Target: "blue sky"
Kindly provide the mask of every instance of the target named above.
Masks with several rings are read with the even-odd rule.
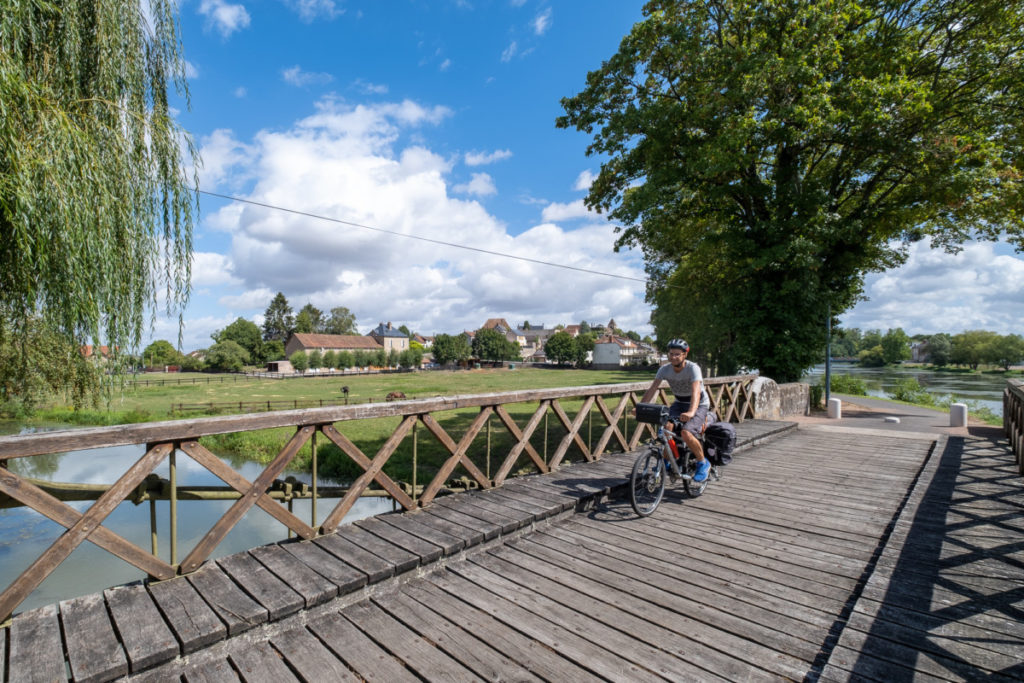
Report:
[[[200,149],[203,165],[198,172],[202,189],[399,232],[634,278],[645,277],[639,253],[613,253],[614,227],[581,205],[599,160],[585,157],[586,135],[554,128],[561,98],[582,90],[587,73],[613,54],[621,38],[641,16],[641,1],[555,2],[531,0],[396,0],[390,3],[335,0],[184,0],[180,7],[184,53],[189,65],[190,111],[179,102],[179,120]],[[361,332],[388,320],[426,334],[476,329],[491,316],[548,325],[615,320],[622,328],[651,333],[641,282],[591,275],[426,243],[202,196],[196,235],[192,301],[185,315],[184,350],[209,346],[211,333],[241,316],[258,322],[274,293],[283,291],[296,311],[309,301],[324,311],[343,305],[354,311]],[[1024,313],[1024,262],[1003,245],[972,245],[956,258],[916,248],[906,268],[869,280],[869,300],[844,316],[844,324],[866,328],[903,326],[908,332],[986,328],[1008,333]],[[152,337],[176,340],[177,321],[160,319]]]

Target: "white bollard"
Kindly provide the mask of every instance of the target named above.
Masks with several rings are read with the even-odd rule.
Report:
[[[950,405],[950,427],[964,427],[967,425],[968,417],[968,406],[963,403],[955,403]]]
[[[833,419],[841,419],[841,400],[837,398],[830,398],[828,401],[827,412],[828,410],[828,418]]]

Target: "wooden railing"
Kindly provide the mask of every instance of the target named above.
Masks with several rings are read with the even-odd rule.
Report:
[[[1015,457],[1020,474],[1024,477],[1024,380],[1007,380],[1007,385],[1004,391],[1003,404],[1003,415],[1004,429]]]
[[[258,507],[305,540],[334,531],[361,495],[374,483],[406,511],[430,504],[460,468],[469,478],[468,486],[496,487],[518,472],[552,472],[569,456],[592,462],[607,452],[634,450],[652,428],[630,420],[635,405],[650,382],[522,391],[307,409],[0,437],[0,499],[13,499],[63,526],[66,530],[0,594],[0,623],[78,546],[88,540],[158,580],[196,571],[249,510]],[[8,461],[68,451],[145,444],[145,453],[82,513],[7,467]],[[175,457],[181,451],[226,483],[238,494],[229,508],[178,564],[174,516],[178,497]],[[124,500],[139,502],[148,496],[156,467],[168,460],[170,477],[167,487],[172,523],[170,563],[102,526],[105,519]],[[202,444],[204,437],[275,428],[295,429],[271,463],[250,483]],[[323,436],[362,470],[319,525],[317,521],[317,435]],[[312,523],[301,520],[271,494],[280,488],[279,477],[308,443],[312,454]],[[756,375],[711,378],[705,382],[719,418],[737,422],[754,417],[750,385]],[[372,418],[398,418],[398,425],[370,457],[342,432],[338,425]],[[445,454],[426,485],[418,486],[416,426],[422,425],[437,441]],[[385,466],[412,433],[413,486],[397,481],[385,472]],[[511,447],[501,455],[500,465],[491,473],[491,416],[505,428]],[[436,415],[468,410],[478,410],[461,436],[449,434]],[[539,452],[536,436],[543,422],[545,435],[549,416],[554,416],[561,437],[552,454],[547,453],[547,438]],[[605,423],[595,444],[581,433],[585,422],[590,432],[595,415]],[[469,449],[487,425],[486,467],[483,455]],[[521,425],[512,415],[530,415]],[[661,401],[670,402],[671,396],[662,392]],[[574,417],[567,411],[579,407]]]

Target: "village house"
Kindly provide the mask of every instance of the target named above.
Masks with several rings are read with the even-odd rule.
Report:
[[[409,338],[407,334],[392,326],[391,322],[385,323],[381,323],[369,333],[369,336],[375,340],[385,351],[389,353],[393,350],[399,353],[409,349]]]
[[[611,334],[607,334],[595,340],[593,355],[593,364],[596,369],[608,369],[631,365],[640,365],[646,363],[658,363],[658,352],[651,346],[642,342],[637,342],[627,337]]]
[[[293,333],[288,339],[285,345],[285,356],[289,357],[298,350],[308,353],[316,350],[322,353],[329,351],[346,351],[350,352],[359,351],[377,351],[385,347],[372,336]]]

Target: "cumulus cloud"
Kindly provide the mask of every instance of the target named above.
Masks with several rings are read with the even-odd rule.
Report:
[[[230,284],[240,284],[238,280],[231,275],[231,263],[229,258],[222,254],[207,252],[194,252],[191,270],[192,276],[191,280],[193,287]]]
[[[235,139],[229,129],[219,129],[200,140],[200,156],[202,160],[202,166],[199,172],[200,182],[202,189],[215,190],[228,176],[232,176],[235,182],[245,180],[245,176],[239,176],[239,169],[245,167],[252,158],[254,153],[254,148]]]
[[[388,93],[389,89],[387,85],[370,83],[362,80],[363,79],[357,79],[353,83],[353,87],[363,94],[378,94],[382,95]]]
[[[317,19],[332,19],[345,12],[338,8],[333,0],[288,0],[287,5],[297,12],[302,21],[309,23]]]
[[[585,206],[583,198],[575,201],[567,203],[550,203],[542,210],[542,219],[546,221],[557,221],[570,220],[580,218],[594,218],[598,217]]]
[[[198,12],[206,18],[206,28],[218,31],[225,39],[233,33],[249,26],[251,19],[245,7],[240,4],[230,4],[221,0],[202,0],[199,7]]]
[[[225,233],[231,244],[224,261],[239,284],[236,291],[224,291],[218,303],[251,317],[263,311],[275,292],[282,290],[296,309],[308,301],[323,310],[344,305],[355,313],[362,333],[383,319],[429,334],[478,328],[488,317],[551,324],[614,318],[623,327],[650,330],[642,283],[599,276],[412,239],[417,236],[520,257],[642,279],[643,263],[637,254],[612,252],[615,235],[608,222],[596,221],[568,230],[549,220],[514,236],[474,198],[493,192],[493,180],[481,172],[462,188],[451,181],[452,160],[411,139],[423,139],[428,129],[452,114],[450,110],[409,101],[352,106],[325,98],[314,113],[284,130],[263,130],[242,145],[252,152],[245,164],[224,166],[229,172],[250,178],[248,199],[390,231],[398,235],[237,203],[204,215],[206,227]]]
[[[334,79],[331,74],[320,72],[309,72],[303,71],[299,65],[282,70],[282,77],[285,82],[299,87],[304,87],[308,85],[321,85],[329,83]]]
[[[476,166],[489,164],[509,158],[513,156],[512,152],[507,149],[502,150],[496,150],[491,153],[474,151],[468,152],[464,155],[464,161],[469,166]]]
[[[532,23],[534,33],[539,36],[542,35],[550,28],[552,19],[552,12],[551,8],[548,8],[536,16]]]
[[[911,246],[907,262],[901,267],[884,273],[871,275],[866,279],[865,292],[869,300],[861,303],[843,317],[843,326],[865,329],[902,327],[908,334],[946,332],[955,333],[972,329],[987,329],[1003,334],[1022,332],[1020,322],[1024,317],[1024,259],[1011,253],[1007,245],[988,243],[968,243],[958,255],[930,248],[930,242],[926,240]]]
[[[490,175],[486,173],[473,173],[471,179],[468,183],[458,184],[453,187],[453,191],[461,194],[465,194],[482,197],[496,194],[497,190]]]
[[[596,178],[596,174],[587,169],[579,174],[574,184],[573,189],[577,190],[588,191],[593,182]]]

